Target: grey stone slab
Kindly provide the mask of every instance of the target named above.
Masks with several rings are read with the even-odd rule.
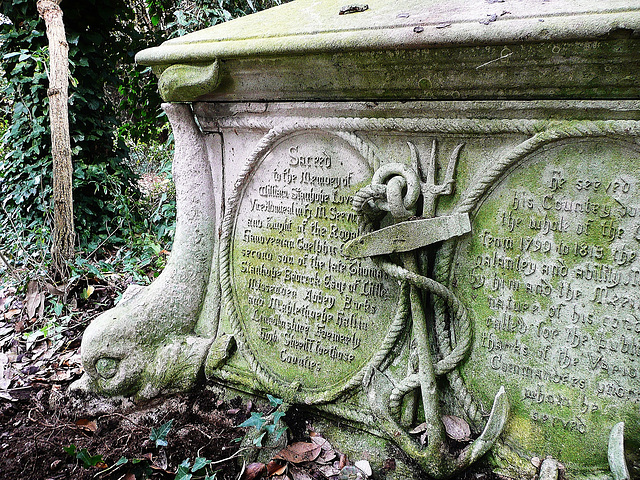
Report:
[[[346,15],[338,15],[343,3],[334,1],[299,0],[179,38],[139,53],[136,61],[152,66],[160,76],[161,92],[166,101],[204,100],[227,101],[276,100],[361,100],[453,99],[638,98],[640,90],[637,76],[627,74],[639,68],[637,54],[639,47],[640,13],[634,1],[490,2],[483,0],[445,2],[427,1],[388,2],[383,0],[369,1],[367,11]]]

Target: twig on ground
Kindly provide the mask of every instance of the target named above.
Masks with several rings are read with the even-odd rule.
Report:
[[[251,449],[255,447],[244,447],[242,448],[241,448],[236,452],[234,454],[227,458],[215,461],[213,461],[209,464],[213,465],[217,464],[224,463],[237,457],[243,451]]]
[[[0,249],[0,259],[6,266],[10,272],[10,275],[15,277],[17,273],[17,272],[14,268],[9,262],[4,255]]]
[[[116,412],[110,413],[102,415],[97,419],[101,419],[107,417],[119,417],[127,421],[132,424],[136,427],[140,429],[144,429],[149,430],[149,427],[143,426],[137,423],[130,419],[125,415]]]
[[[113,232],[109,233],[107,237],[86,257],[88,259],[92,257],[112,236],[120,229],[122,225],[124,220],[122,218],[119,224],[113,231]]]

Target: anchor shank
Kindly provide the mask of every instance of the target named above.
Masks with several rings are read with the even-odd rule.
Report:
[[[413,326],[413,337],[416,341],[418,357],[418,374],[420,382],[423,407],[427,429],[428,449],[438,448],[446,442],[445,433],[441,417],[434,365],[434,361],[429,344],[429,336],[419,288],[411,284],[410,297]],[[418,273],[418,263],[414,253],[403,253],[402,258],[406,269]]]

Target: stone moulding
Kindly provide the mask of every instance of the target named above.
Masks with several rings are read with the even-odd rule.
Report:
[[[381,0],[369,1],[367,11],[348,15],[337,15],[343,4],[333,1],[298,0],[287,4],[181,37],[141,52],[136,57],[137,63],[152,66],[158,74],[171,65],[189,65],[218,64],[220,82],[197,98],[203,101],[287,101],[375,99],[379,100],[490,99],[637,98],[640,90],[637,78],[628,73],[638,68],[640,17],[637,4],[628,0],[602,2],[566,0],[561,4],[512,2],[507,10],[500,2],[453,0],[444,4],[433,0],[393,2]],[[179,102],[192,98],[192,91]]]

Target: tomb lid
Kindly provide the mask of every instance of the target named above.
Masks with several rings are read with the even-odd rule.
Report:
[[[392,2],[385,0],[364,0],[360,3],[330,0],[297,0],[289,3],[164,42],[161,46],[144,50],[135,57],[139,63],[152,66],[159,75],[172,66],[191,66],[196,69],[169,72],[163,82],[172,84],[160,90],[166,100],[187,101],[200,97],[241,100],[355,99],[368,98],[392,99],[577,97],[638,98],[640,85],[630,72],[639,65],[640,8],[634,0],[566,0],[562,1],[488,0],[408,0]],[[571,79],[566,88],[554,68]],[[510,91],[509,85],[518,87],[517,91]]]

